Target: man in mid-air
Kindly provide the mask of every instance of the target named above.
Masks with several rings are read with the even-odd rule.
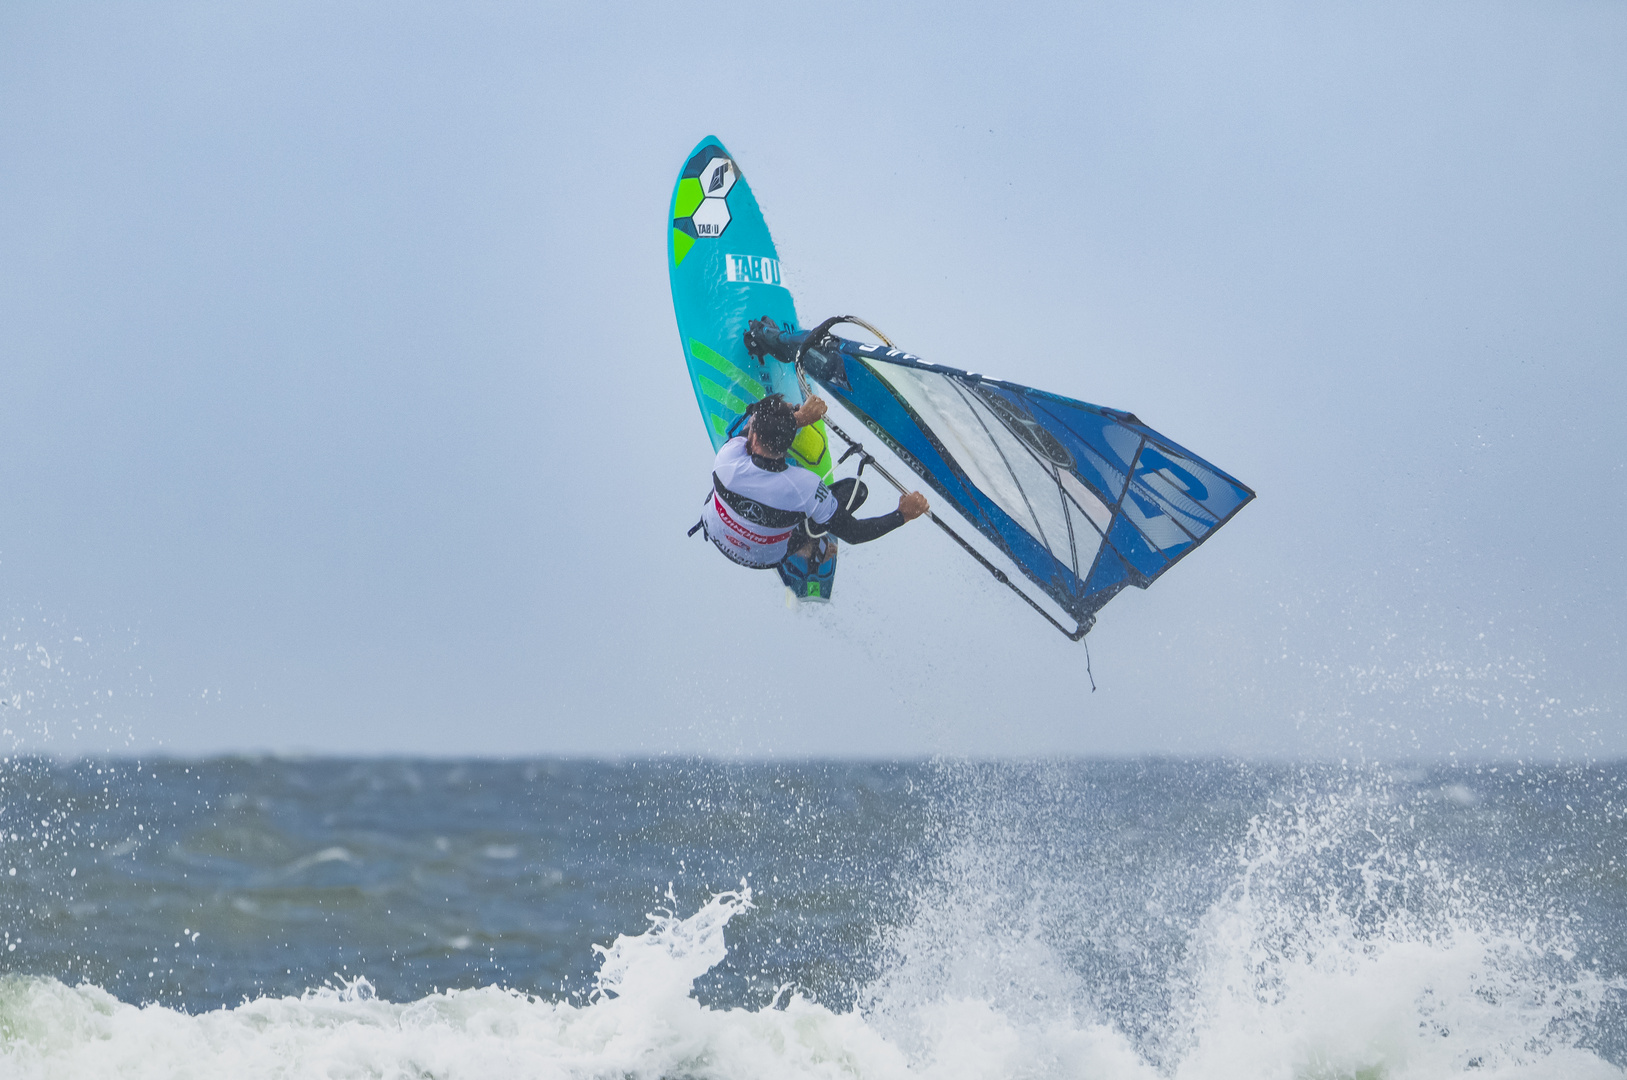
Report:
[[[748,407],[746,434],[730,439],[718,452],[714,466],[714,489],[707,500],[698,526],[726,557],[746,567],[774,569],[790,555],[804,551],[825,535],[854,544],[871,541],[928,512],[928,501],[918,491],[902,495],[896,511],[876,517],[858,520],[851,515],[864,501],[868,490],[858,478],[845,478],[827,488],[814,472],[788,464],[785,457],[800,428],[818,421],[827,411],[823,400],[814,396],[795,409],[779,394],[771,394]]]

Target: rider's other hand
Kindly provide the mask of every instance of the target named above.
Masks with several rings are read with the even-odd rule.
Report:
[[[817,396],[811,396],[795,411],[794,418],[799,427],[807,426],[820,420],[827,413],[827,406],[824,400]]]
[[[925,497],[918,491],[905,494],[900,497],[898,509],[906,521],[915,519],[929,512],[929,505]]]

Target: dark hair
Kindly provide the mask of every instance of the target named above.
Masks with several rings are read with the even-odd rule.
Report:
[[[784,399],[783,395],[775,393],[751,404],[746,411],[750,419],[750,431],[756,435],[766,449],[777,454],[782,454],[788,450],[796,435],[798,427],[793,406]]]

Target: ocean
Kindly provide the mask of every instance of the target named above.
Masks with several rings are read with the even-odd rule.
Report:
[[[1288,765],[1209,760],[970,762],[479,761],[267,758],[58,760],[21,756],[0,763],[0,1077],[740,1078],[1250,1078],[1615,1077],[1627,1066],[1627,765]]]

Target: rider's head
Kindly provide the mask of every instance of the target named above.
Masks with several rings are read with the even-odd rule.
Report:
[[[773,455],[783,456],[796,436],[798,426],[796,422],[794,409],[781,394],[774,393],[750,405],[747,411],[750,418],[750,431],[757,439],[763,449]]]

